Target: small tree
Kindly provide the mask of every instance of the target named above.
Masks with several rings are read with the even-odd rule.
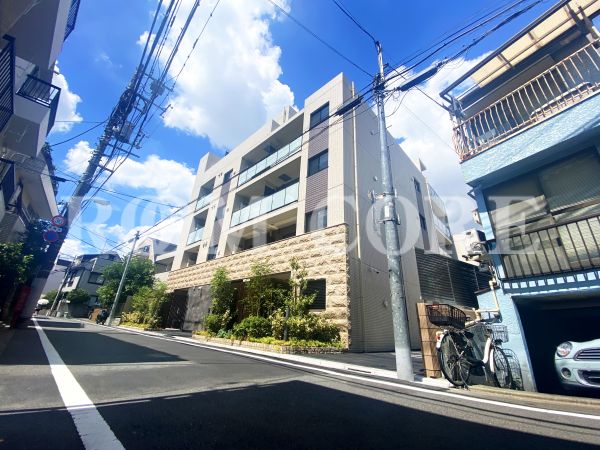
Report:
[[[304,293],[307,287],[307,272],[304,266],[301,266],[296,258],[292,258],[290,261],[290,266],[291,272],[289,282],[290,290],[285,300],[285,304],[289,309],[290,315],[295,316],[307,316],[310,305],[314,302],[316,295],[314,294],[307,295]]]
[[[246,285],[246,294],[243,303],[245,308],[249,315],[258,316],[269,316],[278,308],[283,306],[282,299],[283,294],[281,289],[277,287],[273,280],[270,276],[273,272],[272,268],[268,261],[256,261],[251,264],[250,272],[251,270],[250,278]]]
[[[167,292],[167,285],[161,282],[156,281],[153,286],[143,286],[133,295],[132,302],[132,312],[137,314],[128,314],[127,317],[135,317],[138,323],[148,324],[152,327],[159,326],[163,318],[161,315],[163,307],[169,299],[169,295]]]
[[[23,253],[23,243],[0,243],[0,320],[6,318],[11,307],[12,300],[15,292],[19,284],[26,282],[29,276],[30,269],[32,262],[32,256]]]
[[[77,288],[67,293],[66,299],[72,304],[84,304],[90,301],[90,296],[88,292],[79,288]]]
[[[237,315],[236,310],[236,303],[234,294],[235,290],[232,285],[228,270],[222,267],[218,267],[215,271],[211,280],[210,289],[210,293],[212,298],[211,309],[211,313],[205,319],[205,328],[210,331],[215,332],[219,331],[221,328],[230,329],[235,321]]]
[[[124,285],[119,299],[119,303],[129,296],[134,294],[144,286],[149,287],[153,286],[154,280],[154,268],[152,262],[145,258],[132,258],[129,265]],[[103,271],[104,283],[97,291],[99,299],[103,307],[109,308],[114,301],[123,272],[125,263],[121,262],[116,262],[105,267]]]
[[[55,299],[58,293],[58,290],[54,289],[48,291],[42,295],[42,298],[49,300],[51,302],[53,302]]]

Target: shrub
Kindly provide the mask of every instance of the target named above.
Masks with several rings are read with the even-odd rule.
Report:
[[[216,335],[223,326],[223,316],[218,314],[209,314],[204,317],[204,327],[206,331],[208,331],[214,335]]]
[[[289,317],[287,321],[288,333],[288,338],[298,340],[313,340],[328,343],[339,341],[339,330],[337,326],[325,318],[318,315],[310,313],[306,315]],[[278,311],[270,317],[272,333],[273,338],[281,340],[283,339],[286,322],[285,317],[282,311]]]
[[[221,328],[218,332],[216,336],[219,338],[230,339],[232,336],[232,330],[228,330]]]
[[[88,292],[79,288],[77,288],[67,293],[66,299],[73,304],[81,304],[89,302],[90,296]]]
[[[121,323],[125,323],[142,324],[144,321],[144,314],[138,311],[132,311],[134,312],[124,313],[121,316]]]
[[[269,336],[271,333],[271,322],[267,318],[256,316],[250,316],[243,319],[240,323],[235,325],[233,329],[233,334],[236,338],[245,339],[250,337],[255,338],[259,338]]]

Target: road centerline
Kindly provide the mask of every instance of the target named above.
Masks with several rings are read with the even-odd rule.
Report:
[[[64,404],[71,416],[85,449],[107,449],[116,450],[124,448],[111,429],[64,362],[48,338],[36,319],[32,319],[39,336],[42,346],[48,360],[52,374]]]

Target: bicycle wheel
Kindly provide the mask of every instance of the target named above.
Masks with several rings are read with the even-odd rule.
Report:
[[[466,347],[463,338],[456,334],[447,334],[442,339],[438,353],[438,356],[441,370],[447,380],[454,385],[460,387],[466,385],[469,379],[471,366],[466,357]]]
[[[506,355],[500,347],[493,347],[493,361],[494,367],[493,378],[495,383],[497,387],[504,388],[513,388],[513,380],[509,362]]]

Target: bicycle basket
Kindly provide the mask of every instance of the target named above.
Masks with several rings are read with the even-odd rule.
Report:
[[[509,338],[508,337],[508,330],[506,325],[498,324],[494,324],[490,326],[490,327],[493,339],[496,340],[500,341],[504,343],[508,342]]]
[[[451,327],[459,329],[463,329],[467,320],[467,315],[460,309],[448,304],[435,304],[431,305],[426,305],[428,319],[433,324],[440,327]]]

